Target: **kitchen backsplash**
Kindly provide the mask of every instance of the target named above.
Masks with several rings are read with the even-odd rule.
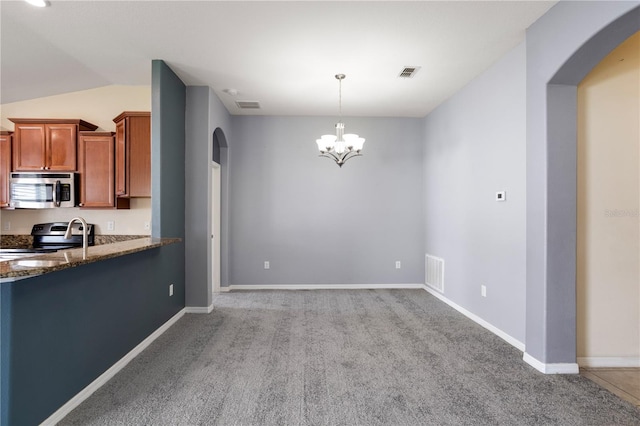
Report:
[[[96,225],[95,235],[139,235],[146,236],[150,235],[151,209],[151,199],[145,198],[131,199],[131,205],[129,210],[116,210],[112,209],[98,210],[94,209],[88,210],[77,208],[64,208],[32,210],[28,209],[0,210],[0,232],[3,236],[10,235],[30,235],[33,224],[52,222],[67,222],[73,218],[79,216],[83,218],[88,222]]]

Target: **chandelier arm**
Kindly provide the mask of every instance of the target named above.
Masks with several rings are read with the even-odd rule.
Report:
[[[349,154],[344,157],[342,161],[343,163],[350,159],[356,157],[361,156],[363,155],[354,151],[350,151]]]
[[[325,152],[325,153],[319,155],[319,156],[329,158],[333,160],[338,163],[341,160],[334,154],[329,152]]]

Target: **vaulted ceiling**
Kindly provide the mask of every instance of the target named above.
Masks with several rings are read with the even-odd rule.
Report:
[[[49,1],[49,8],[36,8],[22,1],[2,0],[0,4],[0,100],[2,104],[109,85],[150,85],[152,59],[163,59],[187,85],[206,85],[214,89],[231,114],[292,115],[335,115],[338,107],[338,84],[333,75],[346,73],[343,89],[343,115],[423,117],[524,39],[525,29],[553,6],[556,1],[353,1],[256,1]],[[235,101],[258,101],[261,109],[238,109]],[[399,78],[404,67],[420,67],[412,78]]]

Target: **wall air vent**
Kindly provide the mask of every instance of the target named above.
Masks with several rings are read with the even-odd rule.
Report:
[[[258,101],[237,101],[235,102],[238,108],[243,109],[260,109],[260,105]]]
[[[410,67],[404,67],[398,76],[401,78],[412,78],[417,73],[420,68],[421,67],[416,66],[412,66]]]
[[[425,284],[441,293],[444,293],[444,259],[434,256],[427,254],[425,256]]]

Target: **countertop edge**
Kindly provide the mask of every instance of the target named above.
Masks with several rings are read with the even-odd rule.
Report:
[[[0,283],[7,283],[75,267],[148,250],[181,242],[182,238],[156,238],[146,237],[144,238],[136,239],[88,247],[88,258],[83,259],[81,248],[62,250],[52,253],[26,257],[14,260],[0,261]],[[24,266],[28,264],[34,264],[39,266]]]

